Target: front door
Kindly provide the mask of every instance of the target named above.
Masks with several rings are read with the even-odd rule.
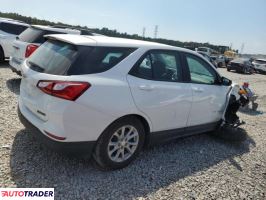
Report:
[[[187,126],[191,126],[202,125],[214,122],[218,122],[222,117],[226,101],[227,93],[230,87],[226,86],[222,86],[219,82],[219,77],[217,73],[211,65],[202,58],[193,54],[188,54],[188,52],[185,56],[185,62],[189,70],[191,86],[192,91],[193,95],[193,102],[190,113],[190,114]]]

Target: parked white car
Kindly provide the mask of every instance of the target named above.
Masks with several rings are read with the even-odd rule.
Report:
[[[44,35],[53,34],[66,34],[87,35],[93,35],[95,34],[85,30],[79,30],[68,27],[56,26],[48,26],[36,25],[32,25],[18,36],[16,40],[15,40],[13,44],[11,57],[9,62],[11,70],[19,75],[21,70],[21,65],[25,59],[29,57],[41,44],[45,42],[45,40]]]
[[[7,18],[0,18],[0,62],[2,62],[6,59],[4,58],[9,58],[13,48],[12,46],[13,42],[18,35],[26,29],[27,29],[29,25],[23,22]]]
[[[266,59],[255,59],[252,63],[254,67],[255,70],[262,73],[266,73]]]
[[[229,104],[230,95],[234,95],[235,100],[239,99],[238,91],[239,87],[234,87],[229,79],[222,77],[215,68],[208,61],[198,54],[190,50],[154,43],[142,41],[99,36],[54,35],[48,36],[48,40],[42,45],[23,63],[18,112],[21,122],[27,127],[32,129],[35,136],[41,139],[52,148],[67,151],[85,151],[88,155],[92,154],[99,166],[104,169],[118,169],[126,166],[133,161],[145,144],[151,144],[185,136],[214,130],[227,121],[226,116],[226,109]]]

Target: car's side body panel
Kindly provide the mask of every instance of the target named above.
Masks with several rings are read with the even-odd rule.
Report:
[[[147,115],[150,119],[153,125],[153,131],[159,131],[186,127],[189,113],[192,103],[192,94],[191,89],[189,84],[185,83],[170,82],[158,81],[147,80],[132,76],[133,75],[128,75],[127,79],[129,83],[133,98],[136,105],[138,109]]]
[[[193,96],[193,104],[191,109],[189,118],[187,126],[195,126],[197,125],[210,123],[219,121],[222,117],[224,106],[225,108],[226,98],[226,94],[228,90],[228,86],[215,85],[195,84],[191,83],[191,85]]]

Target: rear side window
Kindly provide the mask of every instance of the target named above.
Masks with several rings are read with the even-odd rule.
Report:
[[[60,32],[44,30],[31,27],[30,27],[27,29],[19,35],[19,39],[22,41],[29,43],[43,43],[45,42],[45,38],[42,36],[49,34],[57,34]],[[65,33],[60,33],[63,34]]]
[[[176,82],[181,82],[182,80],[182,69],[180,59],[178,52],[174,51],[158,50],[153,50],[148,53],[146,53],[144,57],[134,66],[130,72],[131,75],[141,78],[146,79],[159,81]]]
[[[29,67],[33,70],[45,73],[57,75],[74,75],[91,74],[103,72],[108,70],[117,64],[135,50],[131,48],[107,47],[99,47],[81,46],[77,46],[67,43],[59,41],[52,40],[48,40],[36,50],[28,60]]]
[[[131,48],[109,47],[84,47],[84,46],[79,48],[79,55],[71,67],[68,71],[67,75],[76,75],[87,74],[100,73],[109,70],[121,61],[136,49]]]
[[[11,34],[18,35],[26,29],[29,27],[17,24],[14,24],[2,22],[1,24],[0,22],[0,30],[1,30],[7,33]]]

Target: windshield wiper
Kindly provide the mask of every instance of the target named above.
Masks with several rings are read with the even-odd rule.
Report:
[[[31,62],[33,61],[28,61],[29,65],[30,63],[30,68],[33,70],[40,72],[43,72],[44,70],[45,69],[41,67],[35,63]]]

